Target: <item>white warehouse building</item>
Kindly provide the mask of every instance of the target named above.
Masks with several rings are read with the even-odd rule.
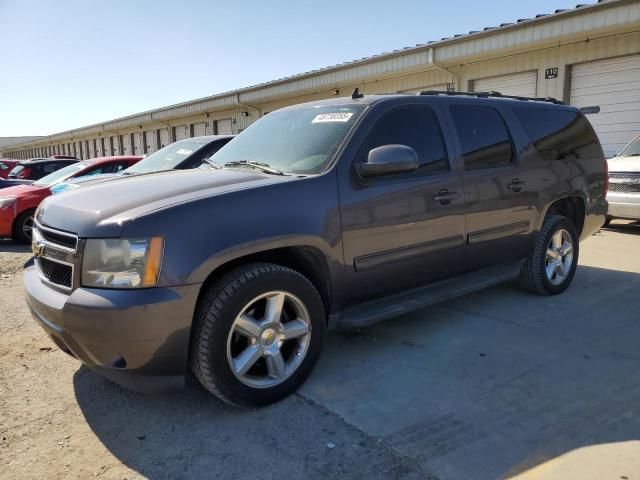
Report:
[[[52,135],[9,147],[0,156],[23,159],[61,154],[74,155],[83,159],[106,155],[151,153],[174,141],[191,136],[237,133],[268,112],[288,105],[350,93],[357,86],[362,93],[418,92],[424,90],[498,91],[504,94],[532,97],[553,97],[576,106],[601,106],[600,113],[588,116],[600,138],[607,156],[611,156],[640,132],[640,0],[601,0],[594,4],[578,5],[573,9],[561,10],[439,40],[216,95],[129,116]]]

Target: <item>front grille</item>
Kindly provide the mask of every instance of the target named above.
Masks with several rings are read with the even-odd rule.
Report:
[[[610,172],[609,177],[609,191],[623,193],[640,193],[640,173],[632,172]]]
[[[37,259],[38,265],[43,276],[51,283],[68,288],[72,287],[73,270],[72,266],[57,262],[44,257],[38,257]]]
[[[40,234],[46,241],[63,246],[64,247],[72,249],[76,249],[77,243],[77,237],[70,234],[66,234],[54,232],[50,230],[40,227],[38,230]]]

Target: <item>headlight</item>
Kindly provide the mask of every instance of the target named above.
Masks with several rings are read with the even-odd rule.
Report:
[[[0,209],[7,207],[14,204],[15,202],[15,198],[11,197],[6,197],[8,198],[0,198]]]
[[[87,287],[108,288],[146,288],[156,286],[160,270],[163,252],[163,237],[154,237],[146,239],[87,239],[85,247],[82,268],[82,285]]]

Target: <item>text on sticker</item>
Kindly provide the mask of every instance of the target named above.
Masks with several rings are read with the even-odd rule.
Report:
[[[353,112],[334,112],[332,113],[325,113],[317,115],[312,121],[311,123],[339,122],[346,122],[353,116]]]

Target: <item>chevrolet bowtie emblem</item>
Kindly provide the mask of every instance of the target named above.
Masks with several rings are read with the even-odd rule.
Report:
[[[32,244],[32,251],[35,256],[41,256],[43,255],[45,246],[43,242],[39,241],[34,241]]]

